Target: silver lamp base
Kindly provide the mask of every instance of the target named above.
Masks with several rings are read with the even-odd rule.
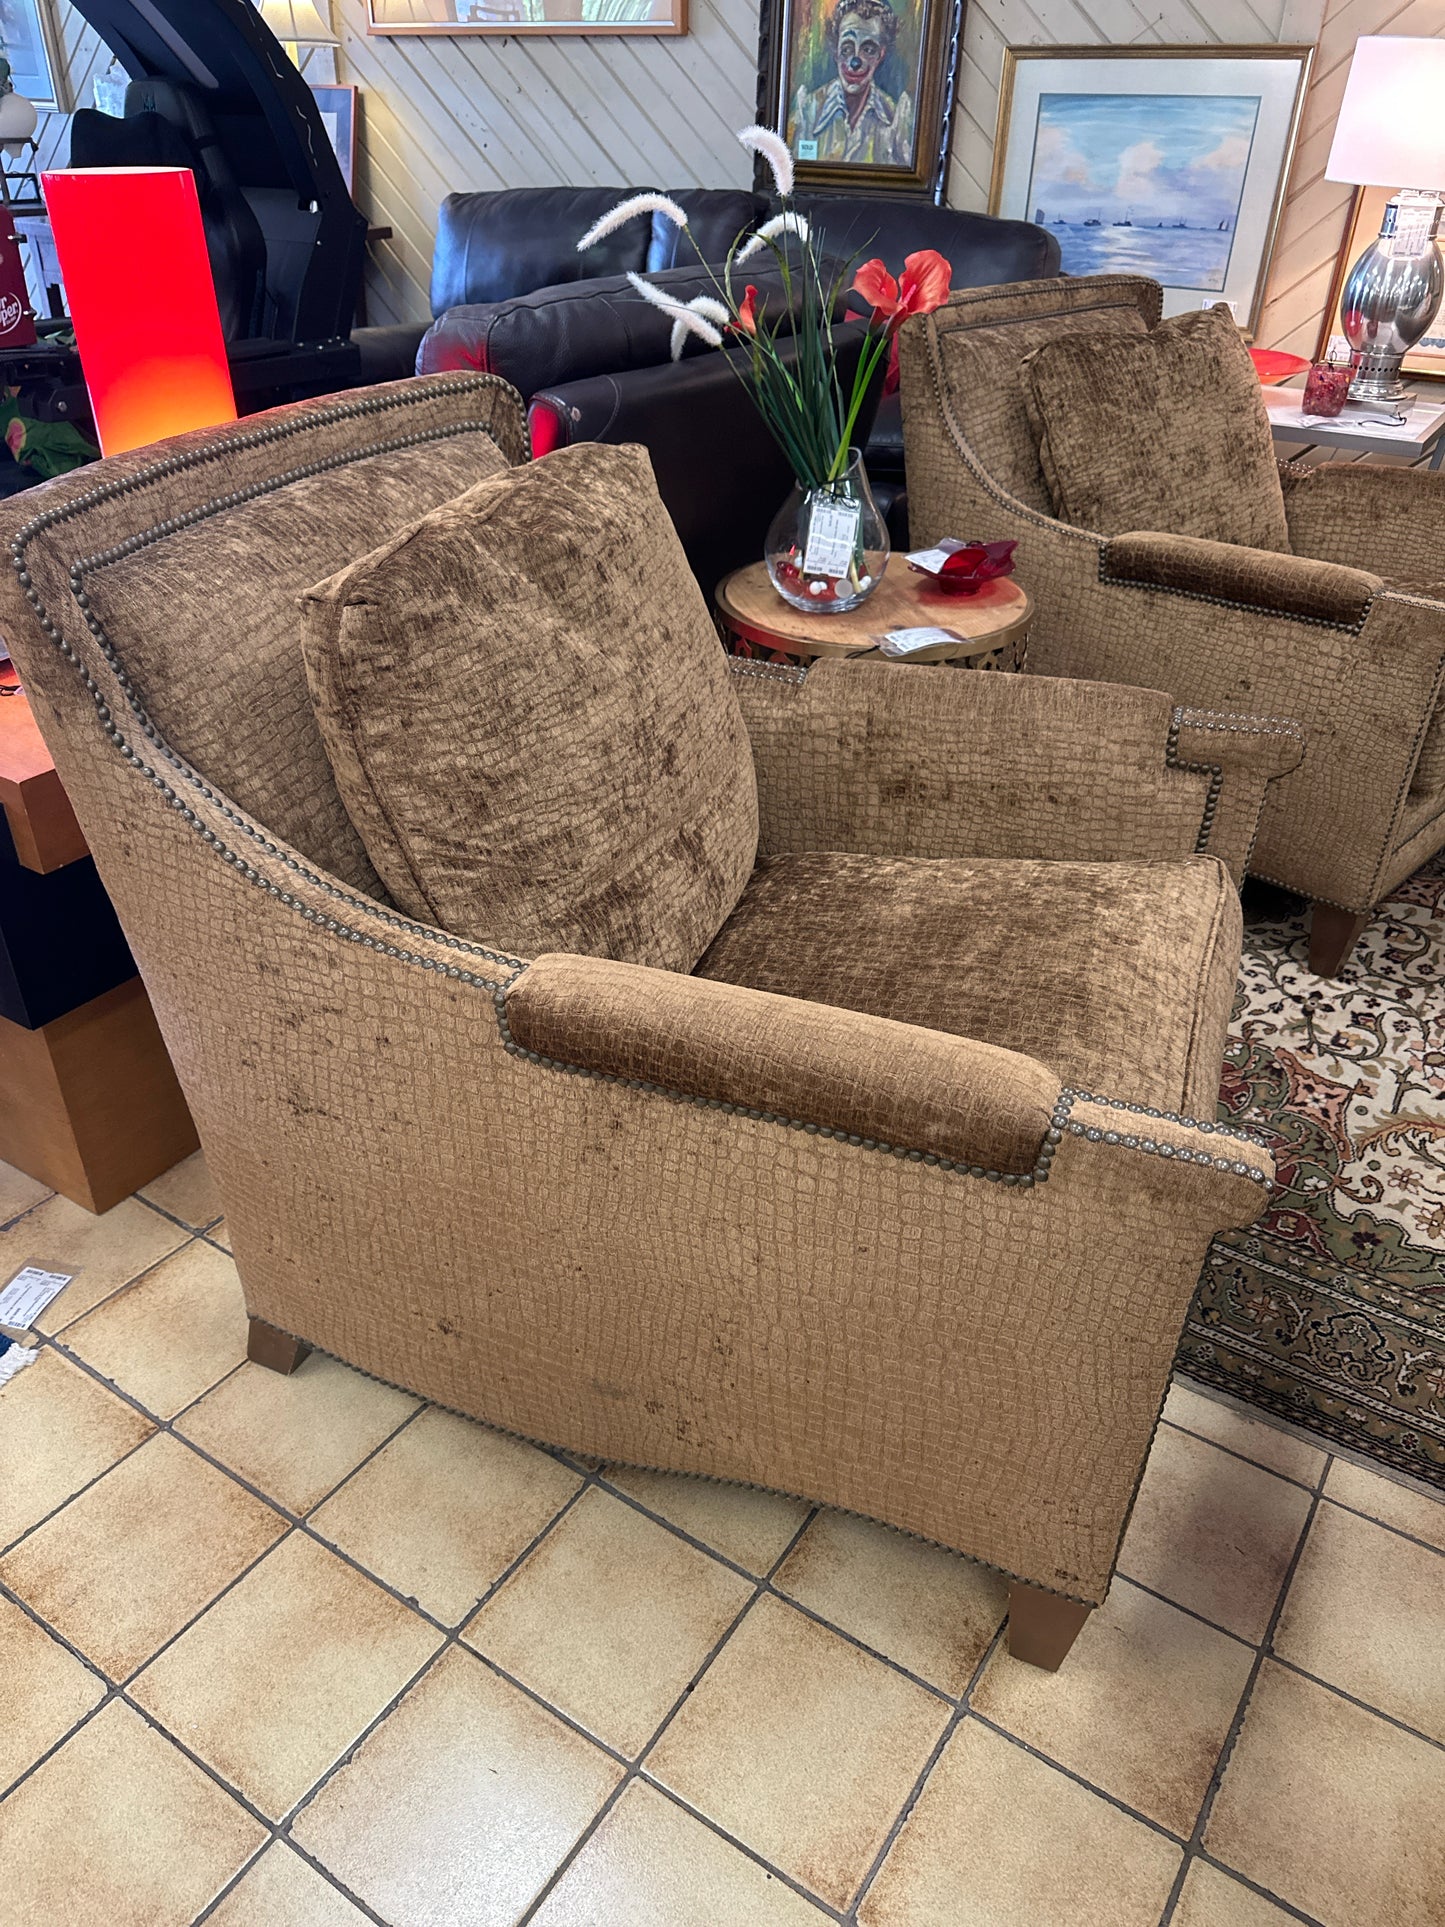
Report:
[[[1445,272],[1435,240],[1443,205],[1439,193],[1404,190],[1387,203],[1378,239],[1356,261],[1345,284],[1341,302],[1342,328],[1352,353],[1351,401],[1398,403],[1407,393],[1401,374],[1402,359],[1428,331],[1439,309],[1445,288]]]

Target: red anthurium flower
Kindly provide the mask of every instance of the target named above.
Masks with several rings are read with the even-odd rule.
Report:
[[[753,284],[747,284],[744,298],[737,310],[735,325],[741,331],[755,335],[757,330],[756,306],[758,290]]]
[[[949,295],[951,284],[951,263],[936,250],[923,250],[909,255],[905,260],[897,308],[897,322],[914,315],[930,312],[943,304]]]
[[[870,326],[891,319],[899,304],[899,285],[885,267],[880,258],[875,258],[861,265],[856,272],[850,291],[859,295],[872,309]]]

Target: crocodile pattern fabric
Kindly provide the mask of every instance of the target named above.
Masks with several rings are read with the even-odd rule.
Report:
[[[1383,577],[1384,587],[1327,617],[1316,601],[1282,609],[1240,599],[1242,561],[1212,577],[1188,572],[1200,559],[1197,548],[1166,564],[1154,550],[1155,581],[1110,579],[1108,538],[1061,521],[1013,487],[1020,455],[1003,464],[971,427],[980,383],[999,379],[998,353],[975,360],[970,347],[978,329],[999,333],[999,314],[1017,298],[1008,290],[960,294],[932,314],[906,323],[899,336],[912,539],[922,547],[963,528],[980,537],[1017,539],[1016,567],[1034,602],[1028,672],[1163,690],[1191,711],[1292,718],[1305,739],[1299,765],[1270,785],[1249,863],[1252,872],[1316,899],[1364,912],[1445,842],[1445,810],[1418,811],[1421,764],[1431,784],[1442,767],[1437,715],[1445,672],[1445,605],[1392,587],[1387,564],[1417,583],[1445,580],[1445,475],[1410,475],[1354,463],[1280,472],[1295,563],[1303,557]],[[1091,284],[1080,281],[1057,301],[1056,327],[1070,328]],[[1042,321],[1035,311],[1019,334],[1015,372]],[[1287,558],[1266,552],[1255,574],[1286,571]],[[1048,284],[1036,284],[1035,303],[1048,299]]]
[[[1213,1104],[1233,995],[1242,932],[1238,896],[1217,859],[1099,864],[1040,860],[885,858],[841,852],[764,857],[739,905],[697,967],[697,975],[982,1041],[1045,1066],[1066,1086],[1109,1092],[1136,1102],[1204,1117]]]
[[[1025,354],[1018,367],[1025,406],[1055,513],[1064,521],[1108,535],[1145,528],[1258,550],[1285,551],[1290,547],[1281,485],[1260,384],[1241,336],[1227,308],[1213,307],[1165,320],[1149,333],[1126,336],[1072,330]]]
[[[508,999],[526,1000],[526,963],[410,920],[321,868],[184,761],[125,680],[147,613],[104,624],[78,600],[71,568],[99,550],[183,517],[218,488],[273,485],[284,506],[290,471],[322,451],[357,460],[397,423],[340,400],[303,405],[74,473],[0,508],[12,567],[0,579],[0,621],[135,954],[224,1203],[248,1312],[373,1374],[515,1432],[610,1459],[768,1485],[881,1519],[1089,1604],[1102,1600],[1164,1393],[1180,1329],[1210,1237],[1258,1215],[1272,1164],[1257,1142],[1214,1124],[1146,1114],[1109,1096],[1060,1093],[1033,1172],[990,1175],[736,1101],[696,1096],[526,1049],[508,1032]],[[415,383],[395,414],[435,409],[469,433],[506,395],[488,376]],[[244,637],[248,598],[236,590],[217,598],[192,646],[212,658]],[[256,574],[300,567],[314,540],[310,523],[279,518],[284,554],[257,553]]]
[[[757,849],[756,789],[748,740],[715,632],[641,448],[587,443],[493,477],[431,513],[305,596],[307,672],[337,783],[376,867],[400,907],[444,929],[524,954],[559,948],[688,971],[741,894]]]

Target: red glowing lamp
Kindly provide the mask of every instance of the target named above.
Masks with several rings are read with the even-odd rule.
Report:
[[[186,168],[67,169],[42,174],[43,190],[102,452],[109,456],[188,430],[236,420],[237,414],[193,174]]]

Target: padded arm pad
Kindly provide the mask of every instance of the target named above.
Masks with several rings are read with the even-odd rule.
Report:
[[[1128,584],[1196,596],[1235,606],[1310,622],[1358,629],[1367,615],[1372,599],[1386,587],[1380,576],[1305,555],[1248,549],[1232,544],[1151,532],[1130,532],[1107,540],[1099,569],[1102,582]]]
[[[817,663],[806,672],[736,661],[735,684],[753,742],[763,851],[848,850],[880,855],[999,856],[1106,861],[1188,856],[1201,848],[1222,858],[1239,880],[1268,782],[1300,760],[1301,740],[1293,724],[1175,710],[1163,692],[1073,680],[861,662]]]
[[[1059,1080],[1030,1056],[888,1019],[736,986],[588,956],[551,953],[533,962],[509,987],[504,1011],[512,1042],[543,1060],[705,1100],[719,1108],[772,1122],[796,1123],[817,1134],[894,1149],[897,1155],[1025,1177],[1037,1168],[1061,1093]]]

